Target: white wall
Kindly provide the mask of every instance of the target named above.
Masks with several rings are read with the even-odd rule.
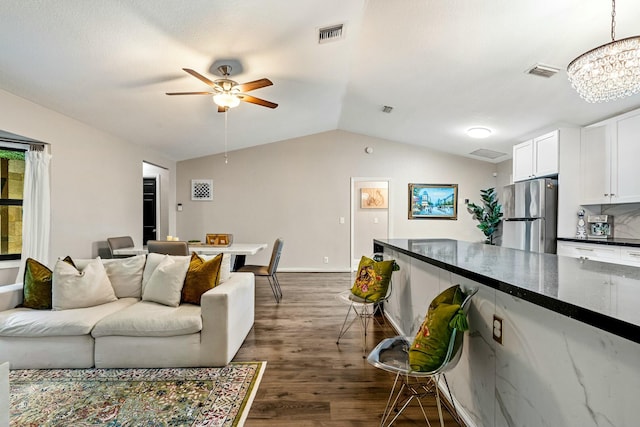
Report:
[[[6,92],[0,90],[0,129],[13,133],[49,143],[52,155],[51,167],[52,225],[50,266],[59,256],[86,257],[98,255],[99,249],[105,246],[107,237],[117,235],[131,235],[137,244],[141,244],[142,234],[142,164],[144,160],[168,168],[175,177],[175,162],[164,157],[153,151],[112,136],[58,113]],[[175,179],[171,178],[169,193],[172,206],[175,201]],[[175,218],[171,212],[170,222]]]
[[[177,162],[176,202],[184,204],[184,211],[177,214],[177,234],[182,239],[204,239],[206,233],[233,233],[235,242],[269,242],[269,249],[247,261],[267,265],[273,242],[278,236],[284,238],[285,243],[280,265],[281,270],[320,271],[345,271],[349,269],[350,235],[350,195],[351,177],[387,177],[391,179],[389,193],[392,237],[424,238],[433,237],[480,241],[484,238],[463,203],[465,197],[479,203],[480,189],[495,186],[494,164],[343,131],[331,131],[323,133],[232,152],[226,165],[222,154]],[[408,220],[408,183],[459,184],[458,220]],[[213,179],[213,202],[192,202],[189,196],[191,179]],[[366,154],[364,150],[368,145],[374,148],[373,154]],[[330,264],[323,264],[323,256],[329,256]],[[345,224],[340,224],[339,217],[345,217]]]

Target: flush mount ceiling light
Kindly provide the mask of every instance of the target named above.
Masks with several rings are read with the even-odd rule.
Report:
[[[635,36],[615,41],[615,0],[612,0],[611,29],[611,42],[593,49],[579,56],[568,65],[567,70],[570,83],[577,91],[582,98],[591,103],[604,102],[632,95],[640,91],[640,36]]]
[[[492,133],[493,132],[489,129],[484,127],[473,127],[467,130],[467,135],[472,138],[481,139],[489,137]]]

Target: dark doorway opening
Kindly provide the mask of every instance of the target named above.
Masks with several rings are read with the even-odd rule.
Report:
[[[143,178],[143,245],[147,244],[148,240],[157,240],[157,185],[156,178]]]

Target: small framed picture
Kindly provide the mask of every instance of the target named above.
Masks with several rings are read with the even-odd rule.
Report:
[[[409,202],[408,219],[446,219],[457,220],[457,194],[458,184],[420,184],[410,183],[408,190]]]
[[[191,201],[213,201],[213,180],[209,179],[191,179]]]
[[[388,209],[388,188],[361,188],[361,209]]]

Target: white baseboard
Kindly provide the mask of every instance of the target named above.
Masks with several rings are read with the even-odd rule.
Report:
[[[277,272],[288,272],[311,273],[349,273],[352,271],[348,267],[338,268],[316,268],[306,267],[308,268],[302,267],[289,267],[287,268],[278,268]]]

